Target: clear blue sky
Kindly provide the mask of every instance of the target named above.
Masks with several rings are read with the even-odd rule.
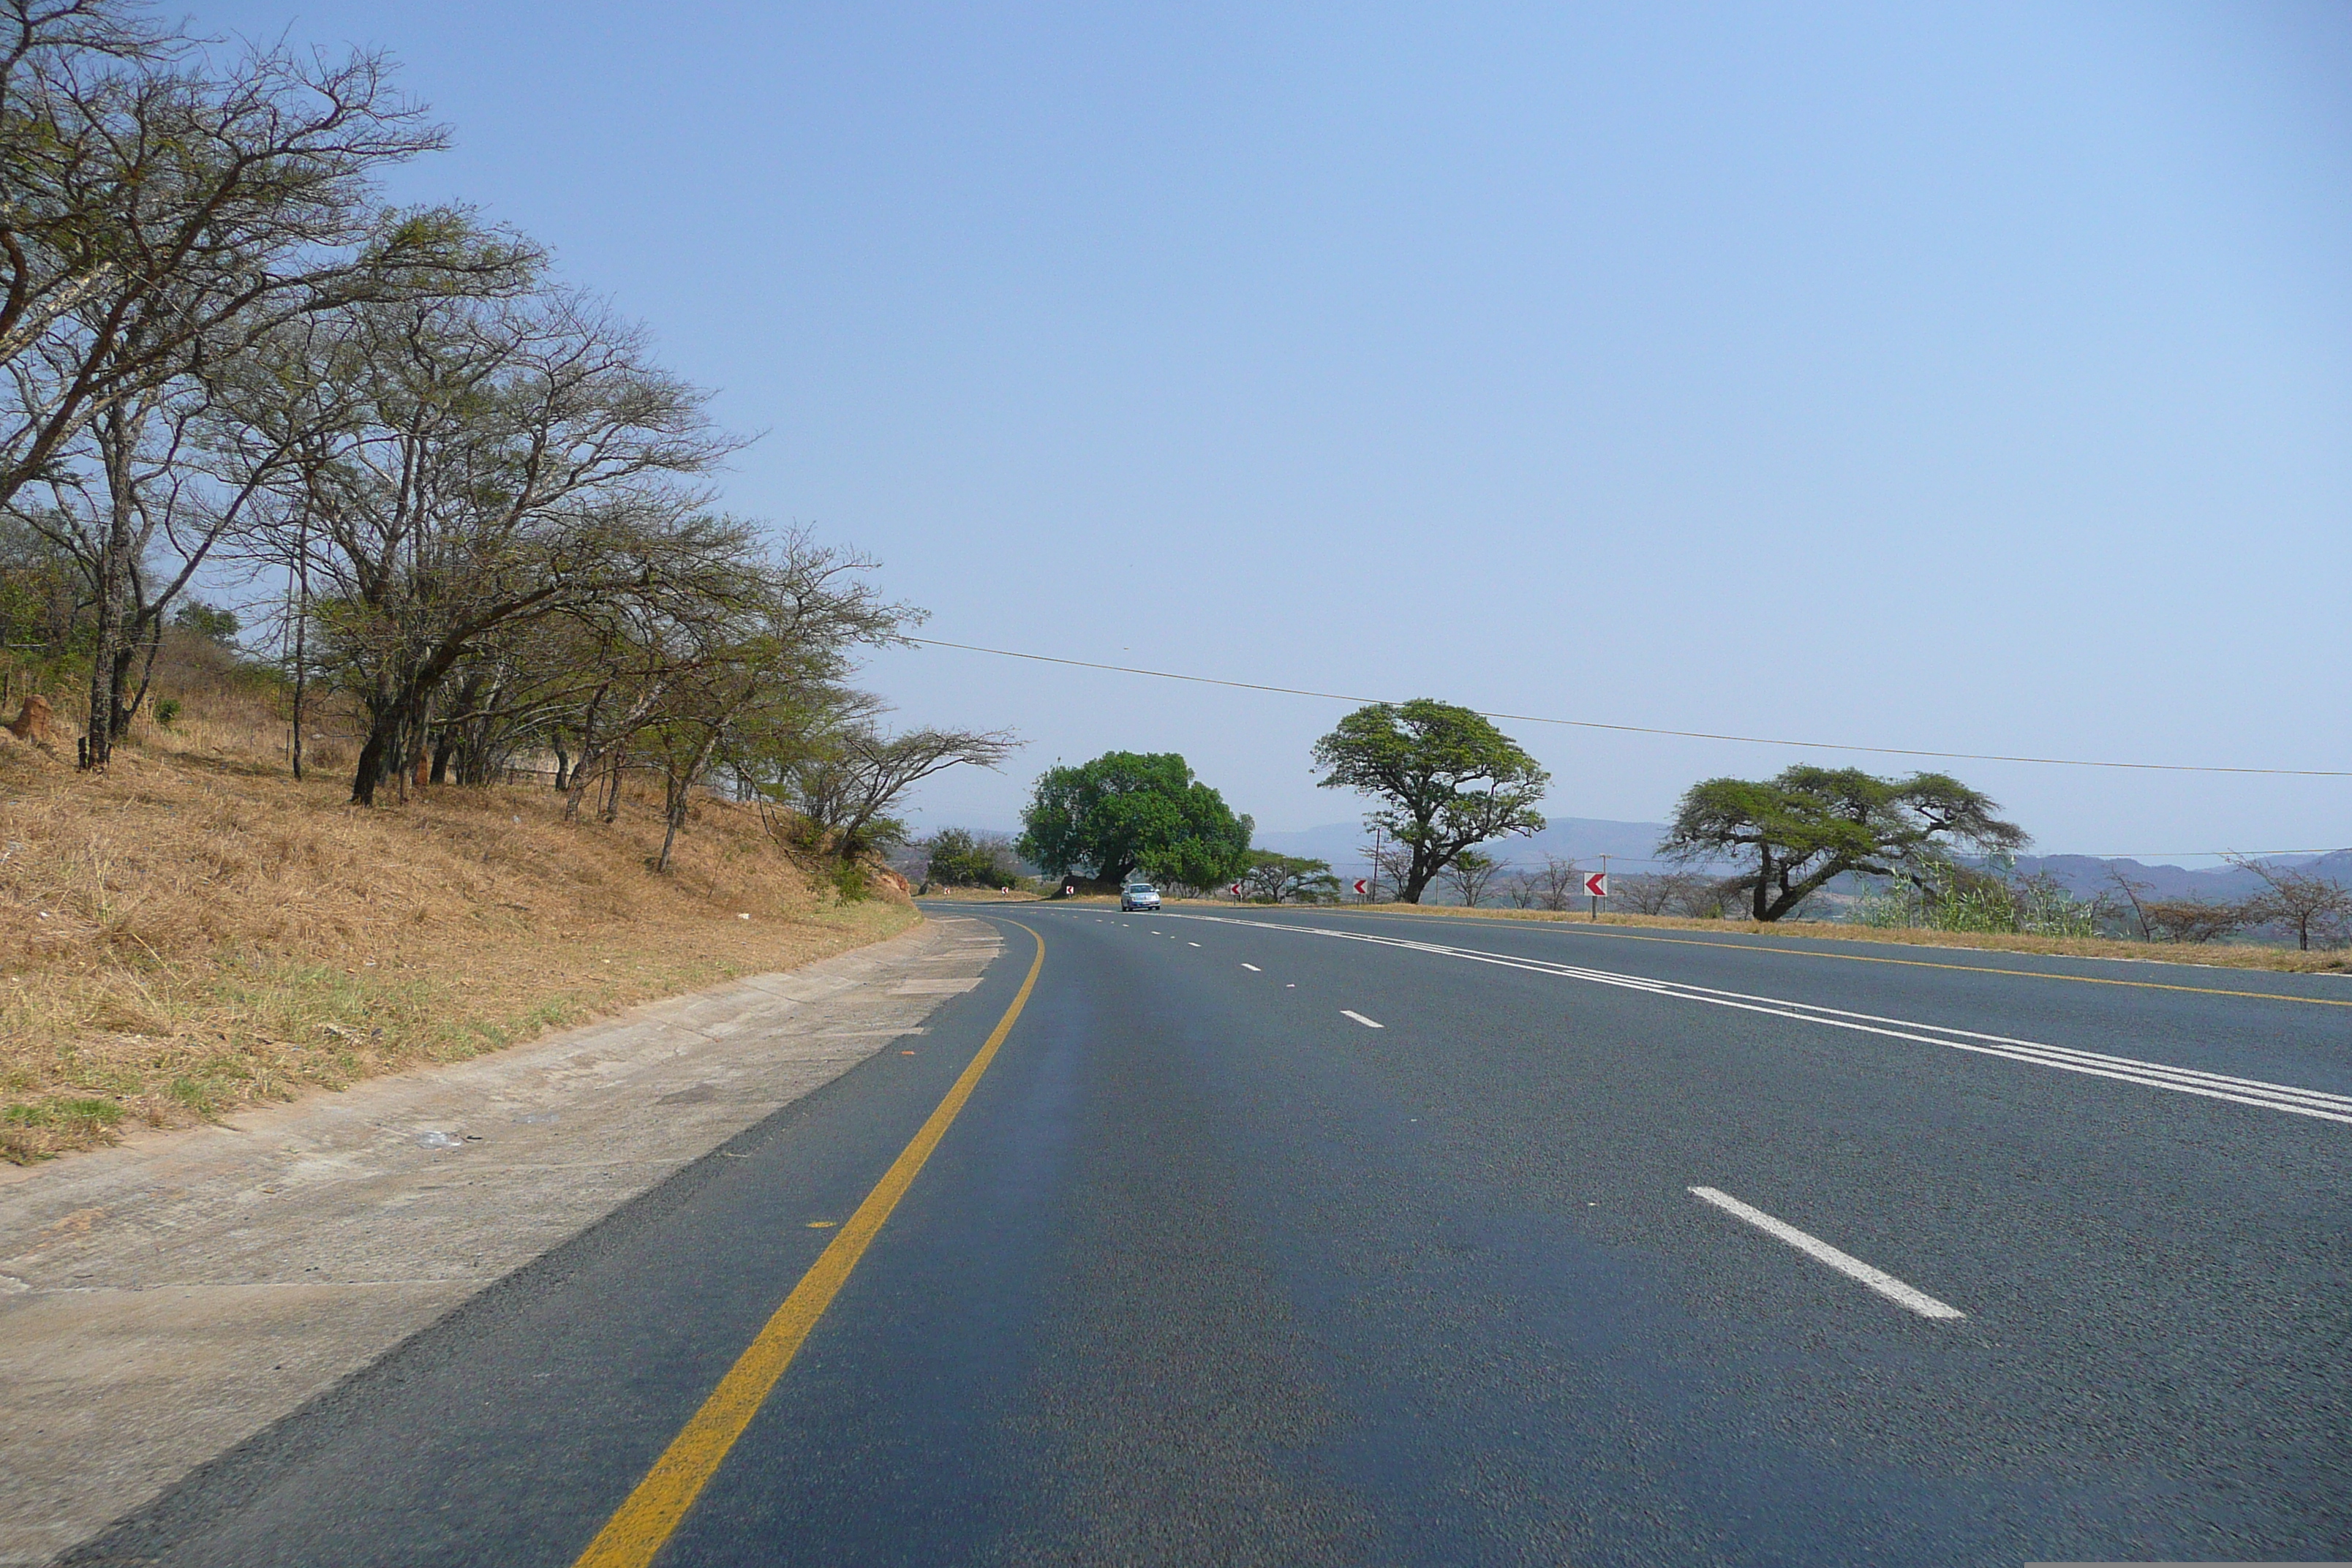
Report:
[[[962,6],[443,3],[237,4],[198,4],[199,26],[388,47],[459,137],[457,150],[402,176],[401,195],[465,198],[555,246],[565,273],[646,321],[733,426],[767,432],[728,482],[733,506],[870,548],[940,637],[1246,679],[1624,722],[1969,751],[2352,769],[2352,8],[2338,5]],[[877,658],[867,676],[908,721],[1017,726],[1032,744],[1004,773],[943,776],[918,803],[928,820],[1007,826],[1039,768],[1115,748],[1177,751],[1270,829],[1350,818],[1358,803],[1312,787],[1306,751],[1340,708],[924,651]],[[2158,852],[2352,844],[2352,781],[2231,780],[1963,763],[2053,850]],[[1654,819],[1698,775],[1773,772],[1801,752],[1517,727],[1555,773],[1556,815]]]

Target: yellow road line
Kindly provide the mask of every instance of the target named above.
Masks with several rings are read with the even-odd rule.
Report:
[[[1557,928],[1570,934],[1707,947],[1718,950],[1769,952],[1796,956],[1979,973],[2106,985],[2273,1000],[2316,1005],[2352,1007],[2352,999],[2315,997],[2296,994],[2082,975],[2003,967],[1913,960],[1696,938],[1673,938],[1566,921],[1496,922],[1540,929]],[[1418,920],[1447,919],[1443,916],[1398,917],[1391,914],[1388,917]]]
[[[971,1096],[1029,998],[1042,968],[1045,946],[1039,932],[1019,922],[1010,922],[1029,932],[1038,946],[1026,977],[1002,1018],[947,1095],[749,1346],[580,1557],[574,1568],[647,1568],[661,1551],[827,1309]]]

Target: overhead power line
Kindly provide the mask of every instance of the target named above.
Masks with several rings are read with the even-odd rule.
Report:
[[[1489,719],[1643,735],[1727,742],[1737,743],[1946,760],[1979,761],[2153,772],[2351,779],[2352,771],[2190,764],[1980,753],[1769,738],[1476,710]],[[1247,690],[1360,704],[1396,700],[1116,665],[912,637],[905,640],[919,645],[1067,667]]]

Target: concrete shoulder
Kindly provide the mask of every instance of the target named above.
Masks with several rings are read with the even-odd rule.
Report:
[[[252,1109],[222,1124],[9,1173],[0,1187],[0,1564],[44,1563],[384,1353],[483,1288],[568,1239],[737,1133],[922,1026],[947,996],[969,988],[1000,951],[992,925],[949,915],[885,942],[805,966],[643,1006],[621,1016],[467,1062],[389,1077],[291,1105]]]

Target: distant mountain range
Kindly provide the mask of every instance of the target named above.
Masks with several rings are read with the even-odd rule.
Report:
[[[2075,895],[2087,898],[2114,888],[2111,872],[2117,869],[2158,899],[2200,898],[2218,901],[2241,899],[2261,889],[2259,878],[2236,867],[2198,869],[2126,859],[2109,861],[2081,855],[2021,856],[2017,868],[2023,876],[2047,872]],[[1552,821],[1541,834],[1484,847],[1507,864],[1536,864],[1548,853],[1597,870],[1606,854],[1612,871],[1636,874],[1670,868],[1655,858],[1655,847],[1665,830],[1664,824],[1564,817]],[[1255,840],[1259,847],[1328,861],[1344,879],[1362,875],[1369,869],[1370,837],[1358,823],[1337,823],[1289,833],[1260,832]],[[2352,849],[2339,849],[2322,856],[2274,857],[2273,860],[2352,886]]]
[[[1663,824],[1601,819],[1563,818],[1552,820],[1541,834],[1484,846],[1485,851],[1509,864],[1539,863],[1547,854],[1598,869],[1605,854],[1612,871],[1636,872],[1666,868],[1655,857],[1655,847],[1665,830]],[[1258,832],[1255,846],[1282,853],[1326,860],[1345,879],[1361,875],[1369,869],[1371,836],[1358,823],[1337,823],[1294,832]]]
[[[2075,895],[2086,898],[2115,889],[2111,872],[2118,869],[2158,899],[2200,898],[2214,901],[2234,900],[2259,890],[2262,883],[2252,873],[2232,867],[2197,869],[2127,859],[2109,861],[2081,855],[2021,856],[2016,869],[2024,876],[2046,871]],[[1541,834],[1484,847],[1507,864],[1539,864],[1547,853],[1598,870],[1605,855],[1612,873],[1639,874],[1672,868],[1655,858],[1655,847],[1666,830],[1663,823],[1573,818],[1554,819]],[[1258,832],[1255,847],[1327,861],[1345,881],[1369,872],[1371,837],[1358,822],[1339,822],[1291,832]],[[2270,858],[2352,886],[2352,847],[2317,856],[2284,856]],[[1707,871],[1728,870],[1726,864],[1694,868]]]

